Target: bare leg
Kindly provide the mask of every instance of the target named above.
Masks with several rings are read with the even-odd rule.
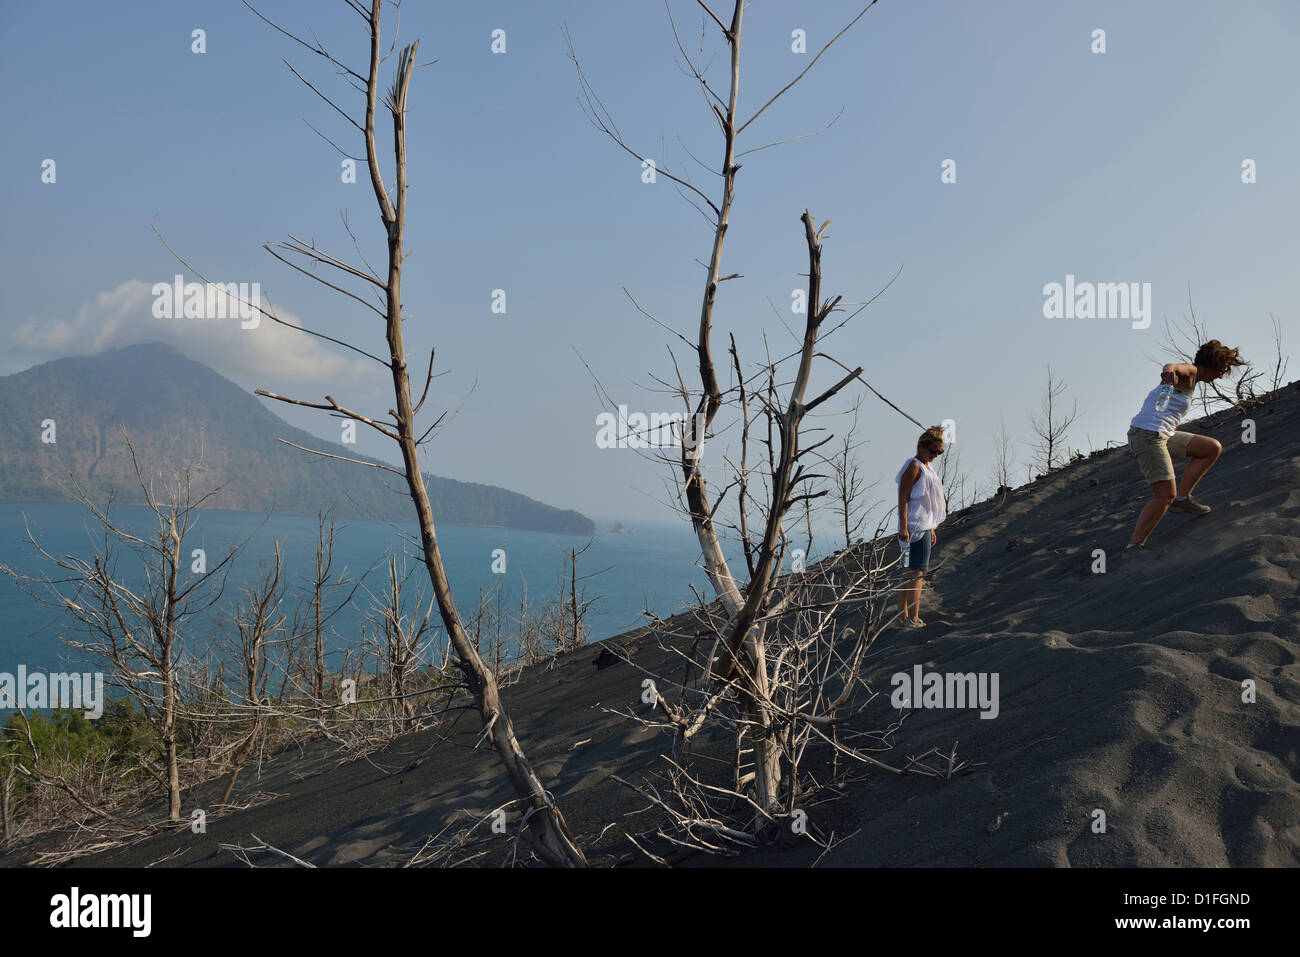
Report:
[[[904,579],[898,587],[898,606],[900,620],[915,619],[919,617],[919,604],[923,583],[923,571],[909,569],[904,571]]]
[[[1222,450],[1221,442],[1204,436],[1196,436],[1188,443],[1187,456],[1190,460],[1179,481],[1176,494],[1180,497],[1190,495],[1195,486],[1217,460]]]
[[[1175,496],[1175,484],[1173,480],[1151,483],[1153,497],[1140,514],[1131,540],[1132,544],[1143,544],[1166,513]]]

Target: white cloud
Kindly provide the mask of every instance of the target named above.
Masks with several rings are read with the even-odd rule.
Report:
[[[281,387],[353,381],[356,376],[371,372],[368,362],[337,347],[262,317],[256,328],[242,328],[240,318],[155,318],[153,284],[131,279],[82,303],[72,319],[30,320],[21,324],[10,334],[10,370],[68,355],[90,355],[128,345],[161,341],[242,385],[267,387],[279,392]],[[276,307],[275,314],[293,326],[302,326],[297,317]]]

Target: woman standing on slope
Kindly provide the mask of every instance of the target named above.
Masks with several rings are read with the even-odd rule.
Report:
[[[904,579],[898,590],[899,617],[904,628],[921,628],[925,623],[919,618],[919,605],[925,574],[929,567],[931,547],[937,542],[936,528],[946,517],[946,502],[940,478],[930,464],[943,452],[943,431],[938,425],[925,430],[918,441],[916,455],[905,463],[896,478],[899,488],[898,504],[899,522],[898,540],[902,550]]]
[[[1221,443],[1209,437],[1178,431],[1177,426],[1190,408],[1193,388],[1199,382],[1211,382],[1245,364],[1237,349],[1227,347],[1214,338],[1199,347],[1192,364],[1167,364],[1162,368],[1161,383],[1148,394],[1139,413],[1132,420],[1127,439],[1146,480],[1151,486],[1153,496],[1140,514],[1130,543],[1124,553],[1145,548],[1146,540],[1167,510],[1201,515],[1210,511],[1210,507],[1197,501],[1191,494],[1196,485],[1216,461],[1222,450]],[[1191,460],[1176,486],[1172,459],[1185,457]]]

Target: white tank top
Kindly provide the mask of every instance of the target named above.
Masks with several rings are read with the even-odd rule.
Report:
[[[1166,387],[1162,384],[1151,390],[1147,396],[1140,411],[1131,421],[1131,426],[1156,432],[1166,436],[1173,435],[1182,419],[1190,408],[1192,394],[1191,390],[1175,389],[1165,410],[1157,412],[1155,405],[1161,389]]]
[[[908,505],[908,523],[909,541],[916,542],[946,519],[946,500],[940,479],[932,468],[915,457],[906,461],[896,477],[896,484],[901,485],[902,478],[911,462],[917,462],[920,467],[920,475],[911,490]]]

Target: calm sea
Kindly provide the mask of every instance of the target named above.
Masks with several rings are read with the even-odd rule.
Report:
[[[696,564],[699,554],[692,531],[685,523],[674,526],[638,526],[633,534],[599,533],[579,561],[579,575],[599,574],[585,582],[586,598],[599,598],[587,618],[590,638],[599,640],[646,623],[645,608],[665,617],[691,603],[691,583],[709,596],[707,580]],[[461,617],[471,618],[482,590],[504,588],[506,610],[516,614],[525,587],[531,605],[555,599],[570,548],[581,548],[588,539],[538,532],[444,525],[439,528],[439,540]],[[298,586],[313,572],[317,527],[316,517],[205,510],[184,543],[184,556],[202,547],[211,563],[235,542],[248,540],[234,566],[223,600],[203,616],[186,640],[190,654],[201,654],[217,629],[229,627],[231,603],[258,577],[259,565],[272,560],[274,542],[279,540],[288,584]],[[413,570],[411,585],[428,581],[404,537],[415,538],[416,526],[369,521],[339,520],[335,535],[335,568],[358,578],[379,559],[352,607],[336,617],[332,660],[339,661],[342,647],[358,642],[365,616],[383,587],[386,554],[396,553]],[[89,558],[93,553],[97,526],[83,507],[67,503],[0,502],[0,563],[33,576],[56,574],[28,541],[25,521],[47,552]],[[0,672],[13,673],[18,664],[45,671],[89,664],[72,656],[60,637],[76,627],[61,614],[30,597],[8,576],[0,575]],[[150,513],[143,507],[122,506],[113,510],[120,524],[141,536],[150,531]],[[138,563],[124,551],[119,566],[128,581],[138,581]],[[505,574],[493,573],[495,549],[505,550]],[[288,607],[297,599],[291,591]]]

